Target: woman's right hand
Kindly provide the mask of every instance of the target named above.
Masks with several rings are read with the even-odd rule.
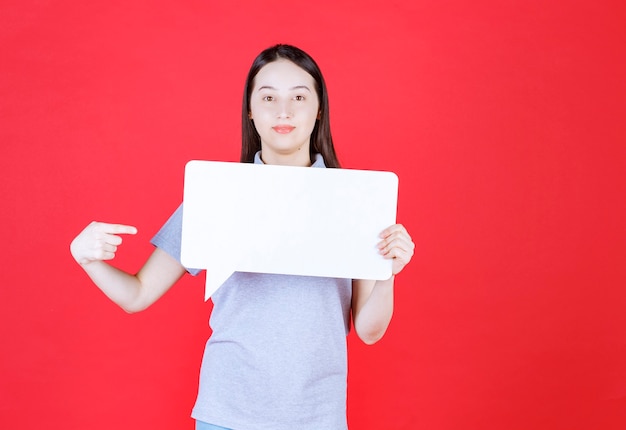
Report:
[[[122,242],[122,238],[119,234],[136,234],[137,230],[135,227],[121,224],[112,224],[97,222],[93,221],[71,242],[70,249],[73,258],[81,265],[85,265],[95,261],[110,260],[114,258],[118,247]]]

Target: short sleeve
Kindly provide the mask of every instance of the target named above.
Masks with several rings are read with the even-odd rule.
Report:
[[[151,243],[155,246],[161,249],[180,262],[181,251],[182,223],[183,205],[181,204],[151,240]],[[196,276],[204,269],[185,268],[189,273]]]

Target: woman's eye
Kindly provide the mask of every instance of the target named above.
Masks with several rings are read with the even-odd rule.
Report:
[[[265,101],[272,101],[274,100],[273,96],[271,96],[267,95],[269,96],[264,96],[263,99]]]
[[[305,99],[305,97],[301,95],[297,95],[296,97],[295,95],[295,100],[298,101],[304,101]]]

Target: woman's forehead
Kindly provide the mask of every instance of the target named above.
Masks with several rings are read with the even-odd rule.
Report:
[[[296,87],[305,86],[312,90],[315,82],[312,76],[306,71],[299,66],[289,60],[283,59],[269,63],[262,67],[254,78],[254,87],[257,88],[265,87],[278,90],[289,89]]]

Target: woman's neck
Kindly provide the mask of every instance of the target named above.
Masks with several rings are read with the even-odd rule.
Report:
[[[264,164],[293,166],[306,167],[311,167],[311,161],[308,150],[302,150],[287,154],[281,154],[270,151],[263,151],[262,149],[260,156]]]

